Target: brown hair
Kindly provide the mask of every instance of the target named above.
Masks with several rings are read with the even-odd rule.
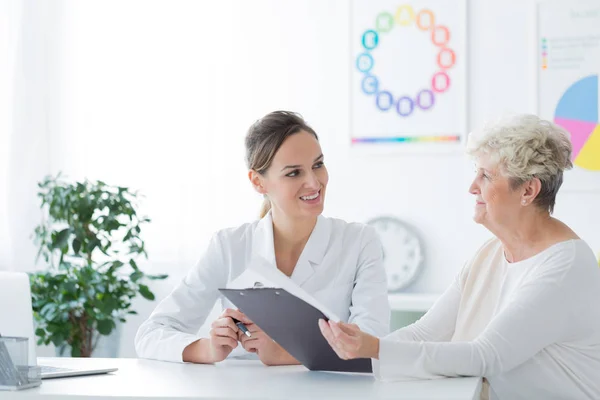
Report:
[[[297,113],[286,111],[275,111],[266,115],[254,123],[249,129],[245,139],[247,167],[257,172],[262,175],[267,171],[271,164],[276,153],[286,139],[290,136],[300,132],[305,131],[313,135],[318,140],[317,134],[305,121],[302,116]],[[260,218],[263,218],[269,211],[271,207],[269,199],[265,197],[260,213]]]

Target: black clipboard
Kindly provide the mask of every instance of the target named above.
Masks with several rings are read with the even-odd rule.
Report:
[[[329,320],[321,311],[283,289],[271,288],[255,288],[253,289],[218,289],[221,293],[258,326],[297,360],[310,370],[315,371],[359,372],[372,373],[371,359],[362,359],[344,360],[340,359],[324,338],[318,325],[318,319]]]

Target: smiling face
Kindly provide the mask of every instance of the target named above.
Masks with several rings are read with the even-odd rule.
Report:
[[[522,206],[522,195],[520,190],[516,190],[511,187],[511,182],[509,178],[503,174],[499,166],[491,162],[490,158],[484,155],[478,158],[476,164],[476,170],[477,174],[468,191],[475,196],[475,209],[474,218],[475,222],[483,225],[492,231],[498,230],[494,228],[511,224],[519,217]]]
[[[290,218],[297,218],[316,217],[322,213],[328,180],[328,173],[324,163],[322,151],[318,141],[314,135],[305,131],[301,131],[288,137],[282,144],[275,154],[268,170],[261,174],[250,171],[250,177],[257,191],[268,196],[275,213],[280,212]]]

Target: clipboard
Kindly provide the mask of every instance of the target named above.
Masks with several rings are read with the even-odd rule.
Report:
[[[273,288],[255,288],[251,289],[218,289],[222,294],[267,334],[303,365],[312,371],[327,371],[372,373],[371,359],[364,359],[343,360],[339,358],[323,336],[318,325],[318,319],[329,320],[321,311],[283,289]]]

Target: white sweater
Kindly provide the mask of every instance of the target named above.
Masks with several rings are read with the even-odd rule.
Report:
[[[373,360],[374,372],[377,378],[385,381],[419,379],[432,379],[445,376],[483,376],[487,381],[481,396],[494,399],[600,399],[600,272],[593,253],[583,240],[570,240],[556,244],[532,257],[521,262],[507,263],[500,240],[494,239],[485,244],[426,315],[414,324],[399,330],[381,339],[379,361]]]

